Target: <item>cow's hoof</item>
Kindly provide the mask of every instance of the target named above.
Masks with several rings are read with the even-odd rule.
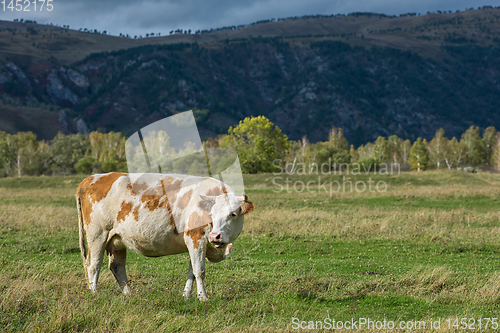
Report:
[[[191,292],[184,291],[182,295],[185,300],[186,298],[186,300],[190,298],[191,296]]]
[[[202,294],[199,294],[198,296],[198,300],[204,302],[208,301],[209,300],[207,296]]]
[[[132,294],[133,292],[131,288],[127,285],[126,284],[123,288],[123,294],[128,295]]]

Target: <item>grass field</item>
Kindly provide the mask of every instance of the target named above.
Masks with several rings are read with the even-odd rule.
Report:
[[[0,179],[0,331],[79,332],[217,332],[221,331],[280,332],[293,331],[292,317],[307,321],[320,321],[326,318],[347,321],[369,318],[375,321],[394,321],[397,329],[400,322],[424,321],[426,331],[430,331],[429,321],[440,319],[441,331],[448,331],[448,321],[452,326],[456,318],[468,318],[468,326],[475,319],[475,331],[485,331],[486,318],[500,317],[500,175],[487,173],[469,174],[458,172],[427,172],[396,175],[349,176],[351,181],[366,181],[368,177],[388,183],[386,192],[340,193],[277,192],[270,174],[245,176],[247,194],[257,207],[246,219],[244,231],[237,241],[232,256],[218,264],[207,263],[206,284],[210,299],[206,304],[193,299],[186,301],[181,296],[187,274],[188,254],[158,258],[147,258],[129,252],[126,265],[135,294],[123,296],[104,262],[97,293],[88,292],[78,246],[77,218],[74,197],[75,190],[83,176]],[[314,176],[292,176],[293,181],[310,181]],[[333,175],[322,178],[326,180],[342,179]],[[483,328],[478,330],[481,317]]]

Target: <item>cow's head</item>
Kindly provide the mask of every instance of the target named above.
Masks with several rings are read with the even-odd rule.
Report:
[[[212,231],[209,235],[209,240],[216,248],[223,248],[230,243],[234,242],[241,232],[243,227],[244,215],[250,214],[253,211],[254,207],[253,203],[248,201],[247,196],[236,196],[231,193],[225,193],[218,196],[200,196],[206,209],[210,211],[210,215],[212,219],[213,225]]]

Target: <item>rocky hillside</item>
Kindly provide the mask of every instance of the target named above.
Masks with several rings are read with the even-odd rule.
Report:
[[[11,39],[11,43],[0,43],[0,131],[33,130],[40,138],[51,139],[60,129],[64,132],[86,132],[90,130],[119,131],[128,134],[149,123],[180,111],[194,109],[203,138],[226,132],[229,127],[248,115],[266,115],[294,140],[306,135],[313,141],[325,140],[332,126],[343,127],[350,142],[358,144],[373,140],[378,136],[396,134],[404,138],[431,137],[437,128],[444,127],[448,135],[458,135],[471,125],[500,127],[500,51],[498,39],[500,10],[490,8],[456,13],[395,17],[368,14],[339,17],[318,17],[259,24],[240,29],[229,29],[197,35],[178,35],[137,40],[77,32],[62,28],[41,26],[31,23],[3,22],[0,26],[0,41]]]

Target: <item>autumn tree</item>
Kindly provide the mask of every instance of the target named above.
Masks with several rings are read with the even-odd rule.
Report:
[[[123,171],[127,171],[126,161],[125,146],[126,138],[121,133],[117,132],[102,133],[98,132],[91,132],[89,136],[90,152],[80,159],[82,160],[77,162],[77,170],[79,173],[102,172]]]

